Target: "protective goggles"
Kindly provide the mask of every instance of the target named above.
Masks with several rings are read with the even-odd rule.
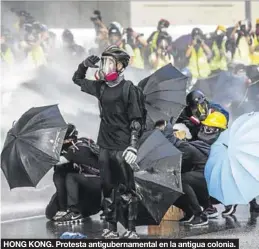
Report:
[[[200,117],[204,117],[205,115],[205,118],[208,112],[208,108],[206,103],[204,101],[203,103],[199,103],[196,105],[191,107],[192,114],[200,119]]]
[[[105,75],[107,75],[111,73],[116,72],[116,62],[114,58],[109,56],[102,56],[101,59],[101,63],[100,68]]]
[[[218,132],[219,130],[219,129],[215,127],[203,126],[201,127],[201,131],[205,133],[206,134],[213,134]]]

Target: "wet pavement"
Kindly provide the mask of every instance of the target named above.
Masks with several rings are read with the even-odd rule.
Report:
[[[158,226],[144,226],[137,229],[141,237],[147,238],[240,238],[240,248],[259,249],[259,214],[251,213],[250,214],[248,205],[246,206],[238,206],[235,216],[224,218],[220,216],[216,219],[210,220],[209,225],[201,228],[192,228],[181,225],[176,221],[164,221]],[[105,223],[99,220],[99,215],[95,215],[88,219],[84,223],[77,225],[66,225],[58,226],[46,220],[45,217],[37,217],[33,219],[27,219],[10,222],[6,221],[1,223],[1,238],[58,238],[62,233],[67,231],[74,232],[80,232],[87,235],[90,238],[100,238],[103,228],[105,228]],[[123,227],[119,224],[119,232],[124,233]],[[219,204],[218,211],[220,212],[224,209]]]

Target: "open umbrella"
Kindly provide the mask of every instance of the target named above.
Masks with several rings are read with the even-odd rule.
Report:
[[[259,125],[258,127],[259,119],[259,112],[254,112],[256,113],[245,114],[241,116],[232,124],[231,128],[221,133],[220,137],[218,139],[212,146],[209,158],[205,167],[205,175],[210,195],[226,205],[237,204],[248,204],[251,200],[259,195]]]
[[[140,82],[138,86],[142,89],[146,99],[147,119],[147,126],[148,128],[152,127],[155,122],[161,119],[168,120],[173,116],[176,120],[185,106],[186,88],[188,78],[184,75],[178,70],[170,64],[168,64]]]
[[[59,161],[60,152],[63,144],[63,140],[67,129],[67,125],[62,116],[57,105],[50,106],[47,106],[32,108],[25,113],[21,117],[8,132],[1,155],[1,167],[11,189],[17,187],[35,187],[42,178],[49,170],[54,165]]]
[[[137,192],[141,200],[138,209],[139,209],[137,221],[137,225],[155,225],[159,224],[170,206],[177,200],[182,193],[181,176],[181,152],[170,143],[159,130],[155,130],[143,143],[139,148],[137,162],[140,168],[140,171],[135,173],[135,177],[137,189]],[[125,226],[125,219],[121,221]]]

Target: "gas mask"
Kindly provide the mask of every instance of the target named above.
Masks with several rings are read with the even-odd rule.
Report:
[[[203,126],[201,126],[201,128],[198,134],[198,140],[200,140],[210,145],[211,145],[216,141],[220,134],[220,129],[215,127]]]
[[[195,106],[191,106],[190,108],[193,115],[193,116],[197,118],[201,121],[205,120],[208,114],[208,105],[206,101],[204,101],[204,102],[196,104]]]
[[[119,74],[117,70],[117,65],[116,61],[113,57],[109,56],[104,56],[102,57],[101,58],[101,63],[100,68],[96,73],[95,75],[96,79],[100,80],[104,80],[108,82],[113,81],[114,81],[118,78]]]

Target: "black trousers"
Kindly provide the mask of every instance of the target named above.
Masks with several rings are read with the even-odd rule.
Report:
[[[67,197],[66,178],[67,174],[70,173],[75,172],[74,168],[73,168],[72,164],[69,163],[65,165],[55,166],[55,170],[53,176],[53,181],[56,188],[56,192],[58,205],[59,207],[59,211],[66,211],[67,209]]]
[[[197,215],[201,214],[202,211],[201,206],[205,208],[209,207],[211,204],[210,198],[203,170],[200,170],[196,171],[192,171],[182,174],[182,183],[183,191],[185,194],[178,199],[174,204],[176,206],[180,208],[188,215]]]
[[[56,189],[56,193],[52,197],[50,201],[45,210],[45,214],[48,219],[52,219],[57,211],[66,211],[70,204],[77,210],[81,212],[85,218],[98,213],[101,209],[101,191],[100,178],[95,176],[94,181],[92,176],[90,176],[90,180],[86,177],[69,169],[61,168],[56,170],[55,171],[53,176]],[[75,177],[73,176],[78,175]],[[76,180],[81,179],[78,181]],[[72,195],[75,194],[75,196]]]
[[[68,173],[66,177],[67,200],[68,209],[69,208],[71,208],[79,212],[83,212],[83,210],[81,210],[79,188],[81,187],[84,191],[84,195],[88,195],[89,197],[87,201],[88,201],[88,203],[92,202],[96,202],[100,204],[101,198],[101,181],[99,176],[82,174],[74,173]]]
[[[109,150],[101,148],[100,150],[99,161],[100,170],[101,182],[103,197],[103,203],[104,213],[106,220],[110,225],[111,229],[115,231],[117,230],[117,224],[119,217],[120,209],[127,207],[128,209],[128,227],[130,230],[134,230],[135,226],[134,224],[137,217],[137,204],[138,200],[135,194],[135,187],[134,174],[132,168],[127,164],[122,156],[123,151],[119,151]]]

